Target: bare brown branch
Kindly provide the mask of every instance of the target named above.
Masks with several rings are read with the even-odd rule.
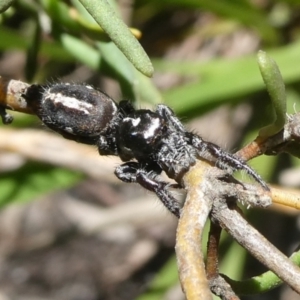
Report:
[[[199,161],[185,176],[184,180],[188,193],[178,226],[177,230],[176,251],[180,278],[182,287],[188,300],[208,299],[206,300],[212,299],[211,293],[208,286],[208,281],[206,275],[204,263],[204,259],[201,247],[203,228],[210,212],[212,203],[212,199],[206,197],[206,189],[202,182],[207,182],[202,178],[208,169],[212,169],[210,164]]]
[[[206,267],[207,277],[209,280],[209,285],[212,292],[216,295],[220,296],[222,300],[239,300],[239,297],[235,293],[229,284],[219,275],[218,258],[218,247],[221,233],[222,229],[218,224],[211,222],[207,251],[207,256]]]
[[[230,285],[226,282],[224,278],[219,275],[214,278],[210,280],[210,287],[214,294],[218,296],[223,300],[239,300],[240,298],[235,294]]]
[[[224,229],[230,234],[246,249],[256,258],[274,272],[284,281],[292,287],[296,292],[300,293],[300,268],[294,264],[274,246],[269,242],[255,229],[246,221],[234,207],[228,207],[226,200],[219,197],[214,203],[212,213],[212,217],[219,222],[223,229]]]
[[[300,208],[300,191],[298,190],[287,188],[280,188],[273,186],[271,186],[271,191],[273,203],[279,204],[294,208],[299,210]]]
[[[12,110],[29,114],[33,114],[32,110],[28,107],[27,103],[23,97],[22,96],[26,90],[29,86],[30,85],[26,83],[21,81],[10,79],[4,78],[0,76],[0,105],[1,105],[6,108]]]
[[[208,241],[207,252],[207,257],[206,268],[207,276],[209,280],[212,278],[217,277],[219,273],[218,262],[218,249],[221,232],[222,231],[221,227],[217,224],[213,223],[211,223]]]
[[[247,161],[251,159],[262,154],[275,155],[282,152],[286,152],[297,157],[300,157],[299,143],[300,141],[300,113],[293,114],[295,115],[290,115],[287,122],[282,130],[276,134],[265,139],[258,137],[252,142],[247,145],[237,152],[235,154],[245,161]]]

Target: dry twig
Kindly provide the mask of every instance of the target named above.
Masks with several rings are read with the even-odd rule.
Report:
[[[299,143],[300,141],[300,113],[295,113],[297,114],[290,115],[283,129],[275,135],[264,138],[258,137],[253,141],[244,147],[235,154],[246,161],[263,154],[270,155],[276,155],[279,153],[286,152],[297,157],[300,157]]]
[[[233,236],[234,239],[251,253],[256,258],[274,272],[284,281],[291,286],[294,290],[300,294],[300,269],[295,265],[273,245],[269,242],[255,229],[246,221],[236,209],[234,205],[230,207],[226,200],[226,196],[219,197],[214,201],[212,213],[212,219],[220,224],[220,226]]]
[[[199,161],[184,177],[184,181],[188,192],[184,207],[179,222],[177,230],[176,251],[178,265],[180,276],[181,284],[186,296],[189,300],[207,299],[208,300],[212,298],[208,285],[208,281],[206,275],[203,254],[201,250],[201,245],[203,229],[211,209],[213,200],[206,197],[206,187],[202,184],[206,182],[203,177],[207,169],[211,169],[211,165],[207,163]],[[190,189],[190,187],[194,187],[198,187]]]
[[[64,139],[57,135],[52,133],[38,130],[30,130],[10,129],[6,128],[4,129],[0,129],[0,149],[3,151],[18,153],[27,158],[32,160],[45,162],[58,166],[64,167],[82,172],[93,178],[104,178],[109,181],[114,182],[119,182],[113,173],[114,166],[119,163],[119,158],[112,158],[108,159],[105,157],[101,157],[93,147],[71,141]]]

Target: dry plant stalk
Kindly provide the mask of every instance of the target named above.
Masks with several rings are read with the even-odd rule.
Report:
[[[248,184],[241,184],[237,182],[230,182],[230,178],[224,176],[224,172],[212,167],[208,164],[203,162],[198,162],[197,165],[190,170],[191,174],[187,173],[184,178],[184,184],[188,191],[186,202],[182,211],[182,216],[178,226],[177,235],[177,242],[176,249],[178,260],[181,283],[188,300],[200,299],[200,295],[207,293],[207,289],[203,286],[206,281],[204,270],[203,254],[200,249],[201,241],[201,237],[206,218],[210,215],[211,220],[227,231],[240,244],[262,263],[275,273],[285,282],[291,286],[296,292],[300,293],[300,269],[275,247],[269,242],[242,217],[236,205],[237,201],[250,205],[265,207],[271,205],[271,194],[259,187]],[[208,272],[210,288],[223,299],[238,299],[231,289],[218,275],[211,279]],[[271,193],[279,195],[275,193],[273,188]],[[211,272],[213,267],[209,266]],[[213,207],[210,214],[210,207]],[[217,273],[217,265],[215,271]]]
[[[188,192],[184,207],[185,207],[182,211],[177,230],[176,248],[176,253],[180,277],[182,288],[188,300],[201,299],[212,299],[211,293],[209,289],[208,280],[206,276],[204,261],[204,257],[201,248],[203,229],[211,209],[212,205],[212,201],[205,196],[205,186],[203,186],[203,177],[207,169],[211,169],[211,165],[202,161],[198,161],[196,165],[184,176],[184,181]],[[197,186],[197,189],[190,189],[190,186]]]
[[[8,109],[12,110],[29,114],[33,114],[32,110],[28,107],[27,103],[23,97],[22,99],[22,96],[27,88],[29,87],[29,84],[22,82],[22,81],[4,78],[0,76],[0,104]]]
[[[235,240],[252,254],[257,259],[275,273],[284,281],[292,287],[296,292],[300,294],[300,268],[294,264],[274,246],[268,241],[255,229],[245,220],[235,206],[235,204],[230,207],[226,201],[226,197],[217,197],[213,205],[212,216],[212,220],[219,223],[222,228],[232,235]]]
[[[283,152],[289,153],[297,157],[300,157],[299,145],[300,139],[300,113],[296,113],[288,116],[287,122],[282,130],[274,135],[264,138],[258,137],[247,145],[234,154],[246,161],[263,154],[270,155],[276,155]]]

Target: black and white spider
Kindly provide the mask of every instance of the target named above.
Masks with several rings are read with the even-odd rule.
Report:
[[[171,109],[165,105],[158,105],[154,111],[146,109],[135,109],[129,101],[122,101],[118,104],[106,94],[89,86],[59,83],[46,86],[38,85],[31,85],[27,90],[24,96],[30,106],[45,125],[67,138],[83,143],[97,145],[100,155],[118,155],[125,163],[116,168],[115,173],[118,178],[125,182],[135,182],[150,191],[155,192],[164,205],[175,215],[179,218],[181,207],[168,189],[169,184],[158,179],[158,175],[163,171],[180,185],[183,176],[198,159],[204,159],[213,163],[218,167],[231,173],[237,170],[244,170],[259,183],[264,189],[269,190],[267,185],[256,172],[244,162],[232,154],[228,153],[215,144],[205,141],[197,134],[187,131]]]

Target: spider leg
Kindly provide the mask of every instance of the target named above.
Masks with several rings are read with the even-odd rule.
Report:
[[[126,115],[127,115],[135,111],[135,110],[131,102],[127,100],[123,100],[119,102],[119,107],[121,114]]]
[[[181,207],[177,201],[171,194],[168,190],[167,187],[168,187],[168,183],[156,180],[144,173],[139,173],[137,177],[137,182],[142,186],[150,191],[155,192],[156,194],[167,209],[177,217],[179,218],[180,216]]]
[[[172,125],[175,129],[179,131],[184,132],[186,131],[183,125],[180,121],[176,116],[172,110],[172,109],[165,105],[161,104],[157,106],[156,111],[161,117]]]
[[[121,180],[125,182],[138,183],[144,188],[156,194],[160,200],[169,211],[179,218],[180,214],[181,206],[168,190],[169,184],[162,181],[158,181],[155,177],[159,174],[145,170],[140,164],[136,162],[127,162],[117,167],[115,171],[115,175]]]
[[[6,110],[5,106],[0,105],[0,116],[2,120],[3,125],[4,124],[8,124],[12,123],[13,119],[13,116],[12,116],[6,112]]]
[[[118,155],[117,147],[116,146],[115,139],[112,134],[107,134],[106,136],[102,134],[98,138],[97,145],[98,151],[100,155]]]
[[[215,165],[221,169],[227,171],[232,172],[236,170],[243,170],[261,185],[264,189],[269,191],[269,188],[262,178],[249,166],[243,161],[237,157],[232,154],[228,153],[218,146],[213,143],[204,141],[203,139],[196,135],[191,133],[186,133],[190,136],[192,144],[199,152],[199,156],[210,161],[212,156],[215,160]]]

